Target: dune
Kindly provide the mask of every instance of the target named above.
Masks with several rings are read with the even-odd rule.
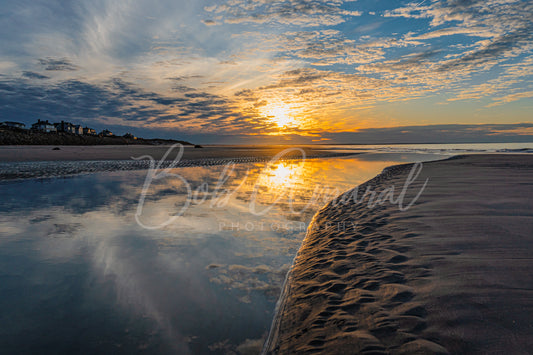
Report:
[[[269,354],[495,354],[499,353],[528,354],[533,346],[533,155],[470,155],[416,166],[406,165],[386,169],[381,175],[336,199],[316,214],[287,278],[270,334],[262,353]],[[372,203],[370,193],[364,194],[367,190],[377,192]],[[411,179],[402,198],[400,192]]]

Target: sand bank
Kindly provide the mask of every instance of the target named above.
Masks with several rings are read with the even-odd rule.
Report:
[[[161,168],[168,167],[172,164],[177,167],[204,166],[224,165],[230,162],[239,163],[266,162],[279,154],[279,160],[302,159],[302,152],[297,149],[291,149],[283,153],[288,147],[279,146],[273,147],[248,147],[244,146],[195,148],[186,147],[182,158],[174,164],[179,149],[175,149],[165,158],[170,146],[61,146],[59,150],[54,150],[54,146],[5,146],[0,148],[0,180],[5,180],[31,178],[41,178],[67,176],[85,173],[112,171],[121,171],[145,169],[150,168],[150,160],[146,156],[152,157],[157,163],[164,158]],[[323,150],[306,147],[304,151],[307,159],[346,156],[360,154],[355,152],[347,153]],[[131,157],[144,157],[138,161]]]
[[[394,203],[386,202],[373,208],[368,208],[368,195],[363,202],[327,206],[317,213],[289,274],[269,338],[264,353],[294,354],[298,353],[349,354],[479,354],[493,353],[526,354],[533,349],[533,211],[533,155],[477,155],[453,158],[449,160],[424,164],[419,176],[409,187],[404,200],[406,205],[420,191],[427,178],[427,186],[414,205],[406,211],[399,211],[397,198],[411,170],[410,165],[391,168],[359,188],[359,199],[368,187],[377,192],[395,186]],[[338,228],[342,223],[356,228]]]
[[[101,146],[0,146],[0,162],[54,161],[110,160],[128,160],[134,157],[149,155],[155,159],[160,160],[168,150],[171,145],[161,145],[157,146],[151,145],[103,145]],[[207,146],[203,148],[196,148],[189,146],[185,146],[183,160],[200,159],[214,159],[248,157],[270,157],[287,148],[286,146],[274,146],[270,147],[252,146],[239,146],[213,147]],[[331,154],[318,148],[306,147],[304,149],[308,155]],[[169,158],[174,159],[175,154]]]

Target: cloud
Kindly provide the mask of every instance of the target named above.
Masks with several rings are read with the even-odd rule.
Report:
[[[215,14],[223,18],[225,23],[234,24],[248,23],[267,24],[277,23],[286,25],[307,27],[311,27],[323,25],[330,26],[339,24],[345,22],[347,17],[360,16],[362,12],[356,11],[351,11],[341,8],[345,1],[341,0],[276,0],[272,1],[268,0],[254,0],[250,1],[242,0],[231,0],[223,4],[210,6],[206,7],[205,10],[210,13]]]
[[[436,30],[424,33],[414,36],[410,36],[409,39],[418,41],[432,39],[447,36],[460,35],[464,35],[476,37],[492,37],[496,34],[488,28],[484,27],[449,27],[447,28],[443,28]]]
[[[37,118],[48,119],[54,121],[75,119],[84,124],[102,123],[137,126],[141,125],[146,128],[158,128],[165,127],[191,133],[209,128],[210,131],[261,132],[267,133],[274,128],[272,124],[252,110],[242,113],[237,103],[227,98],[200,91],[182,90],[175,96],[166,96],[144,90],[129,82],[116,78],[99,85],[77,80],[59,81],[52,85],[40,85],[16,78],[4,78],[0,83],[0,108],[5,116],[13,120],[31,123]]]
[[[385,128],[378,128],[362,129],[355,132],[337,132],[325,133],[323,137],[329,138],[338,143],[378,144],[411,143],[480,143],[503,142],[530,142],[533,138],[533,123],[523,123],[521,124],[493,124],[471,125],[438,125],[416,126],[405,126]]]
[[[447,27],[415,35],[411,33],[405,36],[406,39],[420,41],[429,40],[445,36],[460,35],[475,37],[487,38],[487,40],[478,41],[473,48],[453,55],[454,58],[440,62],[433,68],[439,71],[461,71],[463,75],[468,73],[465,69],[472,72],[477,70],[486,71],[510,58],[515,57],[532,49],[533,31],[533,3],[515,0],[470,1],[458,0],[456,1],[437,1],[425,6],[410,5],[385,12],[385,17],[426,18],[431,20],[430,26],[435,27],[454,22],[454,27]]]
[[[266,35],[260,40],[268,50],[275,54],[274,61],[298,60],[307,62],[299,68],[272,76],[277,80],[270,84],[256,87],[253,94],[242,99],[257,105],[281,96],[285,104],[289,104],[293,109],[308,104],[307,114],[317,107],[314,117],[326,114],[323,108],[332,106],[343,107],[349,110],[374,104],[380,101],[392,102],[437,95],[443,92],[461,92],[475,85],[470,82],[484,80],[480,76],[492,74],[514,58],[522,56],[532,48],[531,25],[528,16],[521,16],[525,3],[517,1],[448,1],[435,1],[424,6],[408,6],[385,12],[385,16],[430,19],[429,30],[422,25],[418,33],[408,32],[395,38],[390,36],[374,38],[370,36],[348,37],[347,32],[329,28],[310,31],[288,31],[275,37],[269,42]],[[228,12],[228,8],[221,9],[216,6],[208,10],[218,14]],[[353,75],[345,66],[350,64],[360,64]],[[470,100],[484,97],[480,92],[471,92]],[[437,28],[447,23],[449,27]],[[477,37],[481,40],[471,43]],[[447,42],[441,43],[444,36]],[[321,71],[319,67],[328,68]]]
[[[533,123],[521,123],[519,124],[491,124],[469,125],[451,124],[416,126],[402,126],[383,128],[372,128],[349,131],[322,131],[318,137],[299,134],[289,134],[285,136],[258,136],[236,135],[204,135],[200,137],[191,137],[195,140],[201,140],[207,143],[215,142],[229,144],[237,140],[248,144],[280,144],[290,142],[297,144],[311,144],[321,140],[328,143],[343,144],[450,144],[489,143],[507,143],[511,142],[522,143],[531,143],[533,139]],[[533,144],[523,146],[533,148]]]
[[[440,66],[437,70],[446,71],[471,66],[479,66],[495,60],[499,61],[504,60],[509,57],[515,57],[521,50],[513,51],[523,46],[527,48],[533,48],[530,43],[533,38],[533,26],[528,26],[531,28],[523,28],[496,38],[491,42],[486,45],[481,46],[480,48],[459,58],[447,61]]]
[[[70,62],[71,61],[66,58],[57,59],[51,58],[48,58],[44,59],[40,59],[38,60],[41,65],[45,67],[43,68],[48,71],[73,71],[78,70],[78,67]]]
[[[50,77],[48,76],[33,72],[29,71],[23,71],[22,76],[31,79],[50,79]]]
[[[514,135],[521,136],[525,136],[532,137],[533,135],[533,126],[527,126],[523,125],[525,126],[505,127],[497,128],[493,130],[491,134],[494,136],[502,136],[500,135],[510,136]]]
[[[533,98],[533,91],[528,91],[526,92],[522,92],[511,94],[506,95],[502,97],[496,97],[492,99],[496,102],[488,105],[488,107],[492,107],[503,104],[503,103],[507,103],[515,101],[526,98]]]
[[[526,58],[526,59],[513,63],[506,64],[502,66],[503,71],[497,78],[490,79],[485,82],[468,87],[461,90],[453,97],[447,100],[451,101],[477,99],[485,97],[491,97],[497,101],[488,105],[491,107],[518,100],[522,98],[528,97],[528,91],[520,92],[525,89],[527,90],[527,84],[533,76],[533,58]]]
[[[347,38],[341,31],[328,29],[329,30],[288,32],[279,36],[276,40],[276,49],[280,58],[304,59],[309,60],[313,66],[328,66],[336,64],[344,64],[367,63],[379,60],[384,58],[384,52],[382,48],[363,46],[357,45],[355,40]]]

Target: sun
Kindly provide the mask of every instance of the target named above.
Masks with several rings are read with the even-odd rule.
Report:
[[[280,128],[287,128],[291,126],[294,126],[295,120],[292,116],[291,108],[283,104],[273,104],[267,106],[263,108],[263,114]]]
[[[280,127],[286,127],[292,124],[293,120],[290,116],[289,110],[287,108],[281,107],[277,107],[273,108],[270,112],[271,119]]]

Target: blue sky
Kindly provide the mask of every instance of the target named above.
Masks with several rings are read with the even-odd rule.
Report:
[[[125,1],[100,0],[96,1],[3,0],[0,10],[0,42],[0,121],[13,120],[29,124],[40,118],[54,121],[67,120],[101,129],[107,126],[119,133],[132,132],[139,135],[189,139],[199,142],[276,142],[369,143],[374,139],[396,141],[532,140],[533,56],[533,2],[508,0],[408,1],[279,0]]]

